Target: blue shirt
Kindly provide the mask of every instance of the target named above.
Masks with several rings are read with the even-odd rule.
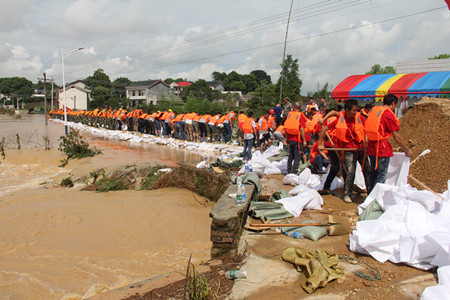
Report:
[[[282,109],[281,107],[277,105],[277,106],[274,107],[274,111],[276,116],[279,117],[281,117]]]

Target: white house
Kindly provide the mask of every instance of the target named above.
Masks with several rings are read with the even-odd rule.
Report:
[[[88,110],[88,104],[91,99],[90,92],[86,87],[84,82],[80,80],[76,81],[66,85],[66,107],[72,110]],[[61,87],[58,92],[59,109],[63,109],[64,105],[64,92]]]

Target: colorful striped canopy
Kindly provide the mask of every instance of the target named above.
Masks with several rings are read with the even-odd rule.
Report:
[[[349,76],[336,86],[332,93],[332,97],[337,100],[340,99],[342,100],[352,98],[360,100],[382,100],[385,95],[391,93],[404,98],[409,97],[411,98],[415,96],[419,98],[423,96],[431,97],[450,98],[450,71],[445,71],[441,72],[429,72],[419,73],[397,74],[358,75]]]

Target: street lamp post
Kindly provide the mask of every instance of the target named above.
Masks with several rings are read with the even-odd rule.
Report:
[[[64,113],[65,131],[65,135],[67,135],[68,134],[67,119],[66,97],[65,83],[64,64],[64,56],[73,53],[73,52],[85,49],[85,47],[81,47],[67,52],[64,52],[64,47],[61,48],[62,68],[62,76],[64,104]]]

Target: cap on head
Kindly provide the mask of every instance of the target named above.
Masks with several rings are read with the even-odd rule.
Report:
[[[275,114],[275,112],[272,108],[270,111],[269,109],[269,114]]]

